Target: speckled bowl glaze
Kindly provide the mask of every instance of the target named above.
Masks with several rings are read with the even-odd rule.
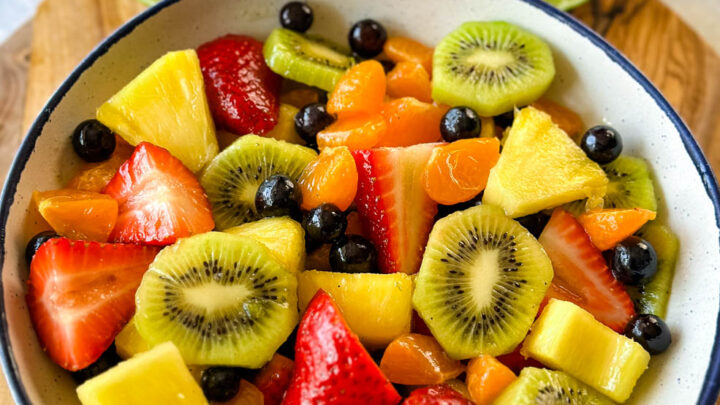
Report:
[[[629,402],[641,404],[714,404],[718,391],[720,348],[717,343],[720,273],[718,190],[714,175],[686,126],[649,81],[609,44],[567,15],[535,0],[450,0],[441,2],[428,0],[358,1],[311,0],[316,19],[311,31],[342,42],[352,22],[369,16],[382,22],[391,34],[405,34],[432,45],[465,20],[506,20],[520,25],[549,41],[554,51],[558,73],[549,95],[579,111],[587,124],[607,122],[619,130],[626,144],[624,153],[643,157],[651,163],[662,196],[660,214],[680,236],[681,248],[667,319],[675,340],[669,351],[654,358]],[[94,116],[95,108],[166,51],[195,47],[225,33],[244,33],[263,39],[277,24],[277,12],[285,0],[166,0],[127,23],[92,52],[57,90],[37,118],[17,154],[3,191],[0,212],[3,299],[0,309],[0,359],[13,396],[18,404],[77,404],[73,379],[45,356],[32,329],[24,299],[27,268],[23,253],[28,237],[29,209],[32,191],[58,188],[79,163],[67,138],[78,122]]]

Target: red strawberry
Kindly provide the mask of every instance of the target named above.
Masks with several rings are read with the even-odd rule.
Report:
[[[73,371],[85,368],[97,360],[110,345],[115,337],[132,316],[135,309],[134,296],[143,276],[159,249],[137,245],[74,241],[65,238],[51,239],[39,248],[31,263],[27,301],[31,318],[41,344],[54,362],[66,369]]]
[[[358,150],[353,152],[358,172],[358,187],[355,201],[361,218],[378,252],[380,269],[385,273],[402,272],[411,274],[418,271],[424,249],[438,207],[427,195],[424,189],[421,176],[435,144],[421,144],[408,147],[388,148],[381,148],[369,150]]]
[[[582,227],[572,215],[558,207],[554,212],[539,239],[552,262],[555,276],[547,293],[547,298],[555,298],[573,302],[593,314],[597,320],[617,331],[622,331],[629,320],[635,313],[632,301],[622,285],[613,277],[602,254],[592,243]]]
[[[458,392],[449,386],[447,385],[433,385],[431,386],[415,389],[410,395],[401,405],[472,405],[473,403],[465,398]]]
[[[264,60],[262,43],[248,36],[226,35],[200,46],[197,51],[204,80],[209,105],[216,125],[220,128],[241,135],[250,133],[263,134],[269,131],[277,124],[281,78],[269,69]]]
[[[294,363],[286,357],[276,353],[272,358],[269,363],[264,366],[255,377],[253,383],[259,390],[263,392],[264,398],[264,405],[279,405],[282,401],[284,394],[291,381]]]
[[[164,245],[173,243],[179,238],[210,231],[214,226],[210,205],[206,195],[193,173],[167,151],[160,147],[145,142],[138,145],[129,159],[122,165],[103,191],[119,202],[119,212],[115,227],[110,237],[111,241]]]
[[[354,333],[350,331],[337,306],[326,292],[319,290],[309,304],[298,328],[293,378],[283,401],[283,405],[316,404],[339,404],[350,405],[359,404],[394,405],[400,402],[401,398],[393,386],[382,373]]]

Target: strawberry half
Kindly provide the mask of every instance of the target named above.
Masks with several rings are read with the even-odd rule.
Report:
[[[72,241],[63,237],[45,242],[36,253],[31,263],[27,299],[31,318],[41,344],[55,363],[68,370],[74,371],[85,368],[97,360],[132,316],[135,309],[134,296],[144,274],[160,248],[128,244],[115,244],[92,242]]]
[[[416,389],[415,389],[401,405],[472,405],[473,403],[465,398],[457,391],[447,385],[433,385]]]
[[[331,297],[324,290],[319,290],[309,304],[298,328],[295,352],[295,367],[292,380],[283,400],[283,405],[310,404],[337,404],[352,405],[357,404],[396,405],[402,399],[393,386],[382,373],[354,333],[349,328]]]
[[[437,209],[437,204],[426,195],[422,180],[422,174],[435,144],[421,144],[408,147],[386,148],[353,151],[358,173],[358,187],[355,201],[363,224],[378,252],[379,266],[384,273],[401,272],[411,274],[418,271],[423,254]]]
[[[629,320],[635,313],[632,301],[622,285],[613,277],[601,252],[594,246],[582,227],[572,215],[558,207],[554,212],[539,238],[539,240],[552,262],[555,276],[547,293],[547,298],[555,298],[572,302],[592,313],[597,320],[619,332],[623,330]]]
[[[234,35],[226,35],[200,46],[197,51],[204,78],[207,98],[215,123],[218,127],[239,135],[251,133],[260,135],[270,131],[277,123],[279,108],[279,95],[281,78],[269,69],[265,62],[262,43],[248,36]]]
[[[122,165],[103,191],[118,201],[119,211],[115,227],[110,237],[110,241],[163,245],[172,244],[179,238],[210,231],[215,227],[208,198],[194,174],[164,148],[143,142],[136,147],[129,160]]]

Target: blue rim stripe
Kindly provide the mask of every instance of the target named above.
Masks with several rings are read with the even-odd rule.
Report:
[[[129,34],[139,25],[170,5],[181,0],[164,0],[135,17],[122,26],[106,39],[87,56],[55,92],[34,122],[15,156],[0,198],[0,262],[4,262],[6,227],[10,209],[13,202],[18,182],[37,140],[54,109],[82,74],[89,68],[116,43]],[[663,96],[645,76],[624,56],[601,37],[569,14],[563,12],[540,0],[520,0],[537,8],[566,25],[601,49],[614,62],[624,69],[653,99],[670,120],[678,131],[685,147],[703,181],[707,193],[715,208],[716,225],[720,230],[720,193],[712,170],[698,145],[686,125]],[[0,277],[0,361],[12,395],[17,404],[30,405],[30,401],[20,378],[20,374],[11,349],[4,302],[4,291]],[[711,355],[711,359],[697,403],[701,405],[714,405],[720,389],[720,313],[717,324],[715,341]]]

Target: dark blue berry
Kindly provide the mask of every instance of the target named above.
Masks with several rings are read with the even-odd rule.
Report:
[[[623,145],[620,134],[615,130],[608,126],[600,125],[589,129],[584,135],[581,141],[581,147],[590,159],[600,164],[606,164],[611,162],[617,158],[622,151]]]
[[[613,258],[612,273],[615,278],[626,285],[639,285],[651,279],[656,274],[658,261],[656,252],[651,244],[645,240],[635,236],[631,236],[621,242],[614,247]]]
[[[324,104],[318,103],[313,103],[302,108],[296,115],[294,121],[296,132],[309,144],[317,144],[316,139],[317,133],[324,129],[335,121],[335,117],[328,112]]]
[[[72,372],[72,378],[79,384],[104,372],[115,366],[117,364],[122,360],[118,355],[114,344],[112,344],[94,363],[83,369]]]
[[[83,122],[78,125],[73,133],[72,140],[73,147],[76,153],[84,160],[90,162],[100,162],[108,159],[114,151],[116,144],[115,136],[110,129],[96,120],[92,119]]]
[[[479,136],[481,132],[481,122],[480,118],[475,111],[468,107],[460,106],[462,107],[454,107],[447,111],[442,118],[440,125],[440,129],[443,139],[448,142],[452,142],[462,139],[474,138]]]
[[[651,354],[658,354],[663,352],[668,348],[672,341],[670,331],[666,323],[660,317],[650,314],[640,314],[634,316],[627,324],[625,330],[625,335],[631,338],[643,346],[644,349]]]
[[[201,387],[206,398],[211,401],[225,402],[230,400],[238,393],[240,381],[248,374],[248,370],[239,367],[215,366],[203,370],[201,377]]]
[[[345,213],[338,208],[333,204],[325,203],[309,211],[305,216],[302,224],[308,238],[317,243],[330,243],[344,234],[347,227],[347,219]]]
[[[302,200],[302,194],[297,184],[286,176],[282,175],[273,175],[263,181],[256,192],[255,201],[256,210],[260,216],[265,217],[289,216],[294,219],[301,220],[301,212],[300,207]]]
[[[295,1],[285,4],[281,9],[279,17],[281,25],[284,28],[303,33],[309,29],[313,22],[313,12],[307,3]]]
[[[507,128],[511,126],[514,120],[514,109],[509,111],[501,114],[494,117],[494,122],[495,124],[503,129]]]
[[[377,264],[377,253],[375,248],[372,243],[363,237],[358,235],[350,235],[347,237],[343,237],[335,241],[330,250],[329,259],[332,270],[336,272],[353,273],[373,273],[378,271]]]
[[[26,246],[25,255],[28,264],[30,264],[33,257],[42,244],[51,239],[57,238],[60,236],[53,231],[43,231],[33,236]]]
[[[382,25],[376,21],[371,19],[365,19],[354,24],[351,28],[348,35],[348,40],[352,51],[364,58],[371,58],[381,53],[387,37],[386,31]]]
[[[550,216],[541,212],[534,214],[518,218],[515,220],[520,223],[524,227],[534,236],[538,238],[542,232],[545,226],[549,222]]]

